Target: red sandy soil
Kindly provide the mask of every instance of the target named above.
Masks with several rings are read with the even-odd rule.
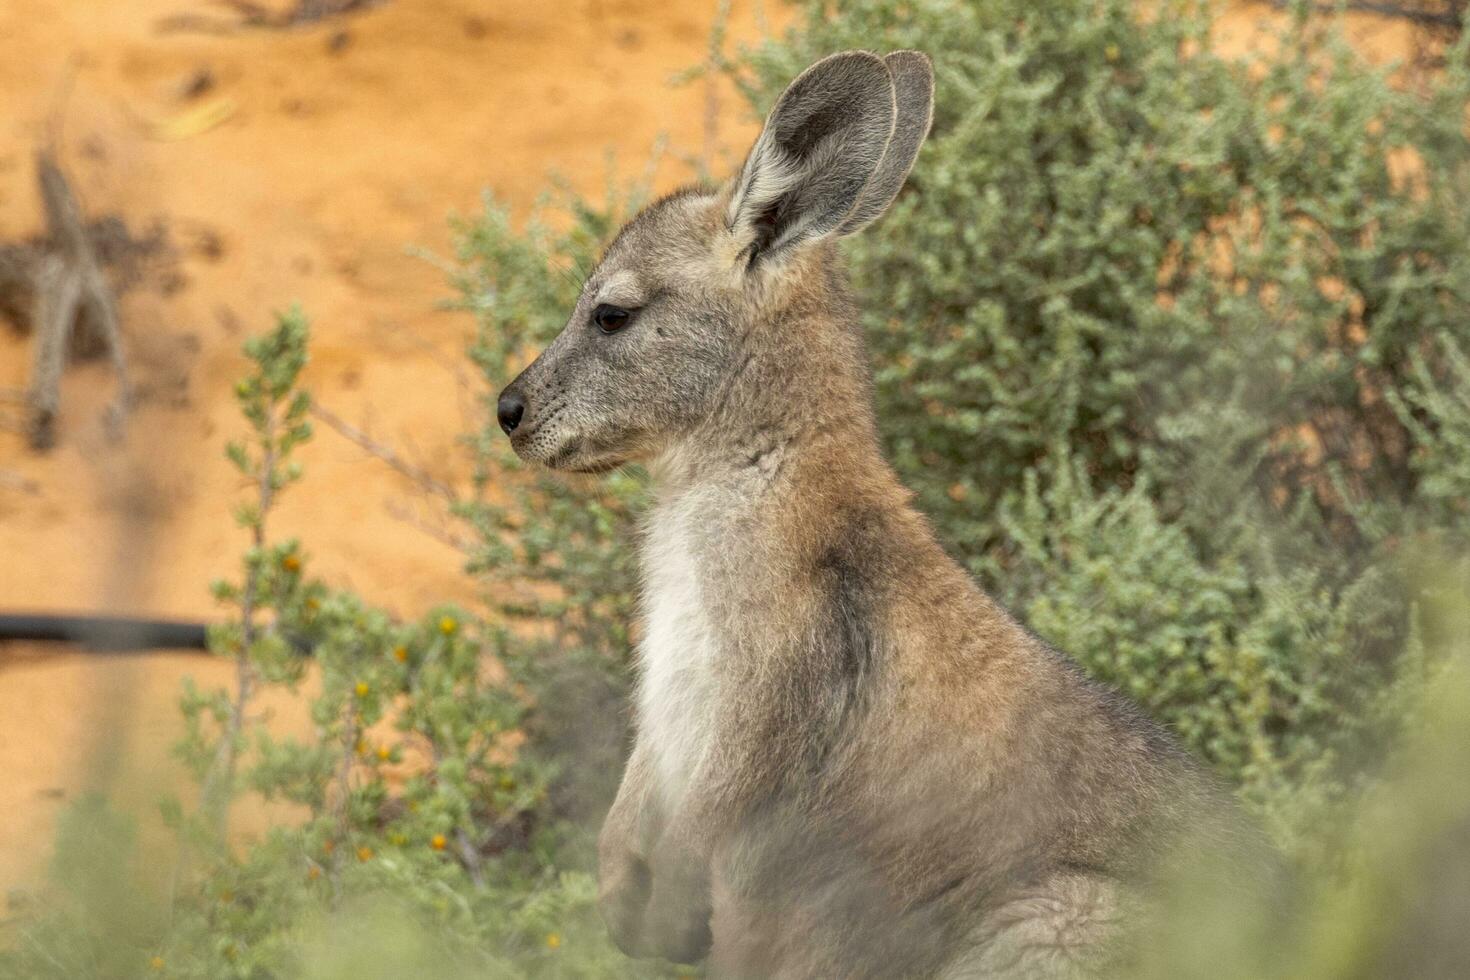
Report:
[[[128,351],[143,396],[120,446],[108,443],[100,417],[114,386],[105,363],[77,364],[67,374],[56,450],[32,454],[13,425],[0,433],[0,468],[33,482],[34,492],[0,486],[0,610],[91,610],[197,618],[217,617],[206,584],[234,572],[244,540],[229,514],[243,487],[220,451],[242,429],[231,388],[245,367],[240,342],[270,324],[272,311],[299,301],[315,323],[307,382],[321,402],[450,481],[465,475],[455,442],[475,408],[454,378],[472,322],[435,307],[450,294],[442,273],[407,249],[450,254],[449,214],[475,212],[486,188],[524,214],[555,169],[581,190],[601,193],[610,148],[624,177],[643,172],[661,135],[686,154],[702,149],[704,87],[670,88],[671,75],[701,60],[716,4],[673,0],[578,0],[562,3],[512,3],[505,0],[391,0],[360,14],[293,31],[165,32],[159,22],[181,13],[228,19],[228,10],[196,0],[6,0],[0,17],[0,240],[24,238],[41,230],[32,161],[72,64],[76,81],[65,107],[63,159],[90,215],[117,213],[138,229],[162,220],[180,252],[181,288],[131,291],[121,306]],[[58,808],[86,787],[103,788],[149,801],[142,764],[171,779],[166,747],[179,732],[173,704],[182,674],[224,683],[225,666],[195,657],[99,658],[15,645],[0,649],[0,889],[38,873]],[[288,492],[272,529],[305,539],[314,572],[406,616],[444,599],[473,602],[477,591],[455,551],[389,513],[388,503],[415,504],[415,488],[344,439],[321,428],[302,455],[308,479]],[[26,385],[30,339],[0,326],[0,389]],[[160,139],[162,129],[219,100],[233,109],[222,124],[184,139]],[[692,169],[671,151],[655,173],[660,187],[691,179]],[[757,15],[738,3],[732,33],[753,39]],[[191,98],[184,90],[202,68],[215,79],[212,89]],[[721,135],[738,144],[750,137],[750,124],[726,124]]]
[[[435,309],[449,293],[442,272],[406,251],[411,245],[449,255],[448,215],[474,212],[486,188],[524,215],[555,169],[582,191],[601,192],[610,148],[624,177],[643,171],[661,134],[673,141],[654,179],[660,189],[691,178],[682,157],[704,146],[704,88],[670,88],[670,76],[702,59],[715,2],[682,0],[391,0],[360,14],[293,30],[169,31],[159,25],[179,14],[230,19],[225,8],[197,0],[6,0],[0,20],[0,240],[22,239],[41,230],[31,159],[66,88],[62,158],[91,216],[115,212],[139,230],[161,220],[179,251],[179,283],[131,291],[122,304],[126,344],[142,397],[120,446],[107,441],[100,418],[114,386],[105,363],[78,364],[66,374],[57,449],[42,455],[27,450],[12,406],[0,405],[0,469],[32,482],[33,491],[0,483],[0,610],[102,611],[197,618],[218,616],[205,586],[234,572],[244,538],[228,514],[243,487],[221,455],[224,441],[242,431],[230,389],[246,366],[238,348],[246,335],[270,325],[272,311],[299,301],[315,323],[307,382],[321,402],[452,482],[465,476],[456,442],[473,412],[453,374],[472,326],[467,316]],[[57,810],[86,789],[104,789],[146,810],[160,788],[179,780],[166,748],[179,732],[174,700],[183,674],[226,684],[227,665],[184,655],[102,658],[36,646],[0,646],[0,890],[35,881],[44,866]],[[273,522],[274,532],[304,538],[314,572],[406,616],[445,599],[473,602],[477,591],[455,551],[389,513],[388,502],[413,503],[416,490],[357,447],[321,428],[302,455],[308,479],[290,491]],[[30,339],[0,325],[0,390],[26,385]],[[1234,52],[1249,47],[1264,10],[1258,4],[1234,10],[1222,26],[1219,45]],[[1354,28],[1374,55],[1400,54],[1408,33],[1363,19]],[[721,142],[738,153],[754,130],[725,95]],[[761,14],[748,0],[734,4],[733,38],[758,37]],[[187,122],[210,108],[228,117],[199,133]],[[203,69],[214,81],[202,95],[186,91]]]

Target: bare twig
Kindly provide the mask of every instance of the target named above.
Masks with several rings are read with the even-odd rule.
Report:
[[[118,379],[118,391],[108,419],[115,429],[120,429],[131,398],[131,393],[112,291],[104,277],[83,218],[81,208],[51,149],[37,152],[36,163],[39,186],[46,215],[50,245],[36,272],[34,357],[29,396],[31,445],[41,450],[54,444],[54,427],[60,400],[60,381],[69,349],[74,342],[81,346],[103,346],[110,354]]]
[[[700,164],[702,176],[706,177],[713,172],[714,158],[718,148],[718,136],[721,106],[719,96],[719,87],[723,62],[723,50],[730,14],[731,0],[720,0],[711,30],[704,72],[705,93],[703,147]]]
[[[473,845],[468,835],[462,827],[457,827],[455,833],[462,860],[465,865],[472,882],[478,888],[483,888],[485,884],[482,868],[482,859],[477,850]]]
[[[251,26],[276,27],[288,27],[314,23],[334,17],[365,10],[382,2],[382,0],[297,0],[293,6],[283,11],[275,12],[268,10],[249,0],[217,0],[225,5],[242,10]]]
[[[339,16],[358,12],[377,5],[385,0],[297,0],[293,6],[283,10],[276,10],[252,0],[215,0],[217,5],[227,8],[237,16],[234,20],[190,14],[176,14],[159,20],[155,25],[158,30],[166,32],[197,32],[215,34],[230,34],[242,29],[286,29],[314,24]]]
[[[433,476],[420,466],[408,460],[394,448],[378,441],[365,431],[348,423],[339,416],[314,402],[310,410],[313,416],[338,433],[385,463],[425,491],[442,499],[452,506],[462,502],[459,493],[451,486]]]
[[[456,534],[444,526],[431,523],[401,504],[389,502],[386,508],[390,516],[424,533],[430,537],[451,548],[467,555],[473,555],[476,549],[472,539]]]

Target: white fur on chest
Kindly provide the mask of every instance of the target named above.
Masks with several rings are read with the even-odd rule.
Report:
[[[645,635],[639,650],[641,666],[638,695],[639,738],[650,752],[659,790],[666,804],[676,805],[709,748],[718,693],[719,642],[708,611],[696,537],[699,522],[691,500],[662,504],[652,516],[643,549]]]

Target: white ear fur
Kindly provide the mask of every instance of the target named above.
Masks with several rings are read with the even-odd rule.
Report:
[[[733,229],[740,224],[743,216],[747,220],[766,203],[777,201],[789,194],[806,175],[806,169],[801,162],[782,150],[764,129],[748,155],[748,161],[738,180],[726,214],[727,225]]]
[[[838,230],[879,168],[896,126],[896,91],[890,69],[878,55],[854,51],[831,56],[806,69],[781,95],[734,183],[726,213],[727,224],[744,248],[742,253],[752,263],[801,242],[815,240]]]

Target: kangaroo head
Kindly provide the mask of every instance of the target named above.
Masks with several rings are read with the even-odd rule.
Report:
[[[753,336],[762,327],[778,329],[783,304],[790,305],[794,284],[829,250],[823,244],[858,231],[883,213],[901,189],[930,126],[934,77],[926,55],[905,50],[882,57],[864,51],[835,54],[811,66],[790,84],[773,109],[740,171],[719,190],[696,188],[676,192],[647,207],[622,229],[586,282],[564,330],[499,396],[498,420],[521,458],[568,471],[601,472],[626,462],[652,460],[699,427],[715,410],[761,338]]]

